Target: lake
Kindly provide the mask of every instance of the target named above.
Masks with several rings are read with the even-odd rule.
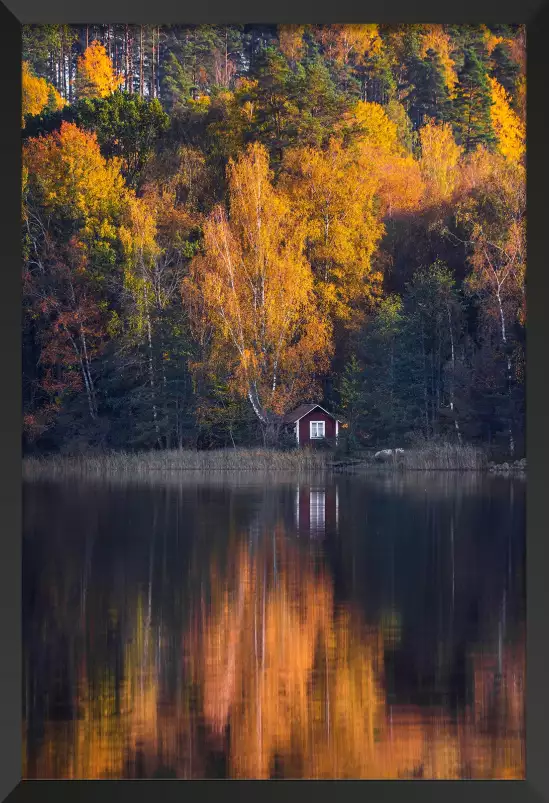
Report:
[[[525,641],[525,480],[474,474],[436,473],[307,476],[170,473],[153,472],[148,481],[84,480],[25,482],[23,501],[23,778],[525,778],[524,719]]]

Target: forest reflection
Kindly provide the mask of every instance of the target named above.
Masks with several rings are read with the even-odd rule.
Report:
[[[524,778],[524,637],[519,637],[490,651],[484,646],[470,647],[467,657],[468,699],[458,708],[438,702],[432,705],[394,704],[387,693],[386,656],[400,639],[398,614],[390,612],[368,623],[357,606],[337,599],[331,575],[319,553],[308,543],[290,537],[283,522],[234,533],[223,556],[214,552],[206,575],[200,578],[200,590],[192,595],[181,636],[175,637],[173,625],[153,615],[151,589],[142,583],[135,600],[125,600],[132,619],[121,630],[117,611],[111,608],[105,641],[109,658],[94,653],[91,618],[82,648],[67,643],[67,672],[75,676],[58,680],[71,686],[70,710],[24,726],[35,730],[32,740],[26,732],[23,776],[44,778],[203,777],[264,778],[272,777],[394,779],[400,778],[481,779]]]

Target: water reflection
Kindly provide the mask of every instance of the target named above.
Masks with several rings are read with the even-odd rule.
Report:
[[[321,538],[326,534],[326,527],[337,532],[339,523],[339,499],[338,486],[334,484],[320,484],[317,480],[317,484],[305,483],[298,483],[296,493],[296,516],[295,521],[297,532],[303,535]]]
[[[500,482],[461,489],[435,485],[429,493],[416,486],[340,478],[257,487],[167,486],[30,486],[25,489],[25,692],[24,777],[53,778],[157,777],[448,778],[524,778],[523,488]]]

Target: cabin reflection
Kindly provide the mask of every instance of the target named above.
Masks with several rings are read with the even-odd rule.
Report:
[[[339,525],[339,496],[337,486],[326,486],[307,484],[298,484],[296,492],[296,502],[295,506],[296,526],[298,533],[321,539],[327,532],[337,532]]]

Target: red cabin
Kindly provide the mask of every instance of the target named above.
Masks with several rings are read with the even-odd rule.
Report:
[[[300,406],[292,412],[287,414],[284,418],[284,423],[293,426],[297,444],[300,446],[307,445],[315,441],[325,439],[332,441],[337,441],[339,433],[339,429],[340,419],[333,415],[317,404],[308,404]]]

